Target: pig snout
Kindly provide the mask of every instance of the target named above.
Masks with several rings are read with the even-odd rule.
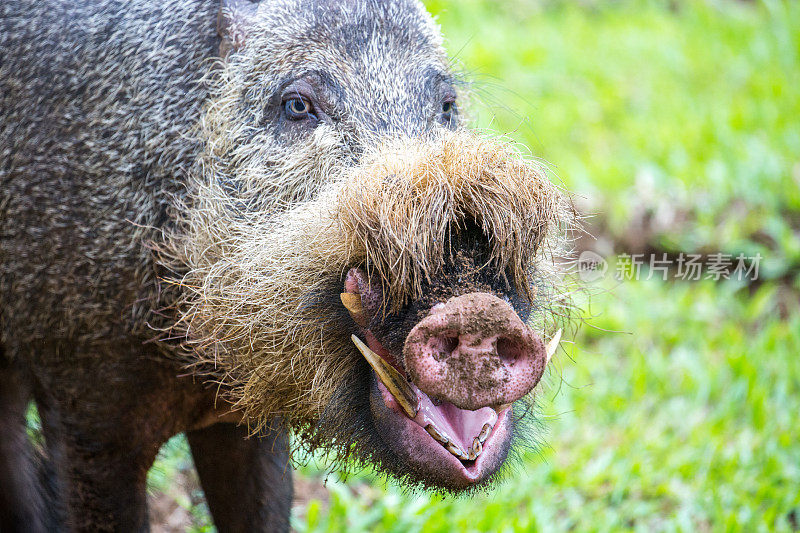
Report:
[[[450,299],[433,307],[428,315],[413,328],[406,339],[404,347],[405,368],[415,384],[430,397],[447,401],[463,409],[474,410],[487,406],[496,406],[511,403],[528,393],[540,380],[546,364],[546,351],[542,340],[527,327],[508,303],[489,293],[471,293]]]

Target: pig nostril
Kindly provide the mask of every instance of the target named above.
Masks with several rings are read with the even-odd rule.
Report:
[[[501,407],[516,401],[532,390],[542,377],[547,350],[543,342],[521,319],[510,305],[496,296],[488,293],[469,293],[450,298],[439,313],[431,313],[420,320],[407,335],[403,349],[405,368],[416,387],[430,398],[443,400],[440,411],[450,404],[462,410],[475,411],[487,406]],[[463,443],[469,448],[468,438]]]
[[[449,354],[453,352],[458,347],[459,343],[459,337],[452,335],[450,336],[445,336],[442,340],[442,349]]]
[[[450,356],[459,345],[459,338],[455,335],[443,335],[441,336],[430,338],[429,345],[434,351],[433,355],[436,360],[440,362],[445,360],[450,357]]]
[[[518,343],[506,337],[501,337],[497,342],[496,347],[497,353],[503,363],[507,365],[513,365],[521,354],[522,350]]]

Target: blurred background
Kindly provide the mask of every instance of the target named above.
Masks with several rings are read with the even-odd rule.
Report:
[[[295,474],[296,499],[292,524],[298,532],[419,531],[800,531],[800,114],[800,2],[760,1],[558,1],[428,0],[425,5],[438,18],[457,69],[470,82],[474,125],[510,136],[549,164],[553,179],[574,191],[588,231],[575,242],[582,261],[576,265],[589,290],[577,297],[585,319],[574,340],[557,355],[540,396],[543,424],[538,449],[525,452],[506,482],[490,493],[463,500],[407,493],[365,471],[343,479],[312,459]],[[178,436],[165,446],[149,478],[154,527],[161,531],[212,531],[185,441]],[[692,256],[698,270],[685,269]]]

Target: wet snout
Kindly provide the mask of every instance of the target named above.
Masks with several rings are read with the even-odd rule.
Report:
[[[431,398],[447,401],[463,409],[474,410],[487,406],[496,406],[510,403],[522,397],[536,385],[542,376],[547,359],[545,347],[541,339],[526,326],[508,303],[489,293],[470,293],[450,299],[433,307],[428,315],[414,327],[406,339],[404,347],[405,368],[414,383]]]

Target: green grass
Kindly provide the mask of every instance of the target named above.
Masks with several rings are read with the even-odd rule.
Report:
[[[800,2],[677,1],[675,10],[666,9],[668,2],[545,2],[466,0],[459,2],[432,0],[426,4],[437,14],[451,50],[474,87],[478,108],[476,124],[511,136],[551,163],[560,178],[584,198],[589,210],[597,214],[611,236],[623,236],[644,211],[654,214],[652,244],[668,249],[761,253],[770,259],[764,274],[779,277],[800,267],[800,94]]]
[[[558,356],[541,398],[545,423],[544,446],[526,455],[514,474],[493,492],[470,499],[444,499],[426,494],[406,494],[394,484],[385,485],[366,472],[341,482],[334,473],[323,490],[324,465],[303,466],[296,477],[303,492],[312,485],[323,498],[297,504],[292,521],[297,531],[704,531],[800,531],[800,312],[797,293],[800,283],[800,3],[711,1],[645,2],[426,1],[439,18],[450,49],[474,83],[478,106],[474,122],[527,143],[533,154],[549,161],[558,177],[584,197],[580,202],[598,214],[592,223],[615,253],[638,232],[646,232],[648,245],[667,250],[763,254],[762,276],[776,280],[751,288],[729,282],[668,283],[653,281],[604,282],[594,286],[589,320],[572,346]],[[153,491],[168,490],[173,473],[186,470],[187,452],[184,440],[173,439],[150,478]],[[186,500],[198,530],[210,529],[202,505]]]

